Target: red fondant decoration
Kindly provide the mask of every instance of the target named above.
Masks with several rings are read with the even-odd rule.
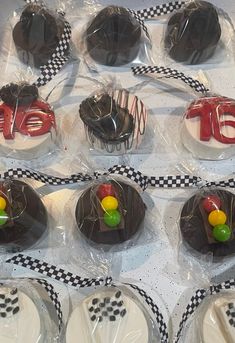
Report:
[[[220,117],[228,115],[235,117],[235,100],[222,97],[213,97],[209,98],[204,98],[197,100],[191,104],[186,113],[186,119],[194,118],[200,116],[200,141],[209,141],[212,136],[218,141],[225,144],[235,144],[235,137],[228,137],[221,133],[221,128],[225,126],[230,126],[235,128],[235,121],[229,120],[220,121]]]
[[[42,135],[50,132],[51,128],[55,126],[55,116],[49,104],[41,100],[34,100],[30,106],[19,106],[15,108],[5,104],[4,103],[0,105],[0,113],[3,117],[3,121],[0,122],[0,131],[2,131],[5,139],[14,139],[14,132],[17,131],[24,135],[27,135],[33,137]]]

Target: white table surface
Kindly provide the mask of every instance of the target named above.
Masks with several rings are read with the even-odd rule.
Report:
[[[174,326],[179,319],[182,307],[178,301],[190,284],[181,278],[187,276],[177,263],[177,242],[178,238],[177,223],[180,209],[184,202],[194,190],[171,190],[149,189],[147,192],[154,202],[156,207],[156,239],[153,243],[149,243],[114,255],[114,265],[118,257],[122,256],[121,277],[144,282],[157,291],[162,297],[168,310],[173,316]],[[148,175],[163,175],[180,173],[176,165],[184,160],[174,150],[172,144],[164,147],[159,134],[168,140],[171,132],[174,132],[175,127],[180,124],[180,119],[185,107],[193,98],[193,93],[186,89],[177,89],[177,82],[167,86],[152,83],[137,93],[150,110],[151,121],[156,127],[156,141],[153,148],[153,152],[149,154],[136,154],[123,157],[97,156],[93,155],[87,157],[91,164],[100,169],[109,167],[116,163],[125,162]],[[235,66],[230,65],[229,67],[214,65],[207,65],[203,70],[215,92],[234,98],[235,78]],[[191,160],[186,164],[190,171],[207,179],[214,179],[225,178],[234,172],[234,159],[216,162],[199,162]],[[61,218],[64,211],[63,207],[69,200],[76,187],[55,189],[38,185],[40,192],[46,192],[54,202],[52,209],[53,214],[57,219],[57,226],[67,226]],[[82,269],[73,263],[69,263],[69,248],[63,257],[59,249],[54,247],[46,250],[30,251],[29,255],[36,256],[65,268],[81,274],[84,266],[84,261],[82,261]],[[120,71],[105,68],[103,75],[115,75],[123,87],[129,87],[141,82],[141,78],[133,77],[128,70],[124,68]],[[42,170],[54,170],[61,173],[70,171],[75,173],[77,165],[82,170],[79,164],[73,163],[72,155],[67,155],[68,159],[66,163],[61,159],[57,161],[53,161],[43,166]],[[132,1],[125,2],[121,1],[103,1],[104,4],[114,3],[132,8],[139,8],[162,3],[158,1]],[[2,23],[7,16],[21,1],[7,0],[1,0],[0,18]],[[218,5],[230,14],[231,18],[235,20],[235,5],[233,0],[217,0],[212,2]],[[158,24],[151,20],[148,26],[154,42],[158,42],[163,28],[163,23]],[[234,272],[228,265],[218,268],[216,281],[233,276]],[[68,100],[65,96],[52,104],[58,110],[67,103],[64,109],[65,113],[69,108]],[[14,268],[13,276],[37,275],[21,268]],[[76,100],[79,101],[90,94],[91,90],[84,87]],[[7,166],[16,166],[19,162],[9,161],[1,165],[2,170]],[[62,304],[66,305],[66,292],[61,289]],[[196,75],[197,71],[186,68],[188,75]],[[199,277],[195,286],[201,286],[202,282]],[[60,289],[59,284],[55,283],[56,288]],[[157,302],[160,301],[155,293]],[[35,169],[38,165],[32,164]],[[65,307],[65,312],[69,310]]]

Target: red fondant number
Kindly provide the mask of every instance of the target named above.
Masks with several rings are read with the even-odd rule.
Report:
[[[31,104],[30,108],[23,106],[19,106],[16,110],[11,107],[4,104],[0,105],[0,112],[2,119],[0,122],[0,131],[2,131],[5,139],[14,139],[14,132],[17,131],[24,135],[32,136],[39,136],[44,134],[50,132],[51,128],[55,126],[55,120],[54,113],[48,104],[40,100],[36,100]],[[30,126],[30,119],[32,124]]]
[[[229,115],[235,117],[235,102],[231,103],[230,99],[222,98],[212,98],[210,99],[204,99],[197,101],[190,106],[186,114],[186,118],[191,118],[200,117],[200,140],[205,141],[209,141],[212,136],[218,141],[225,144],[235,144],[235,137],[228,137],[221,133],[221,128],[225,126],[230,126],[235,128],[235,121],[230,120],[220,121],[221,116]]]

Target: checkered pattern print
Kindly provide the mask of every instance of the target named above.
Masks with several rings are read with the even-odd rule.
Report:
[[[65,22],[64,33],[63,33],[58,45],[54,53],[52,54],[51,58],[46,65],[40,67],[41,72],[41,76],[39,77],[35,83],[38,87],[42,86],[49,82],[62,68],[69,58],[68,56],[65,56],[65,52],[68,50],[71,37],[71,28],[70,24],[66,21]]]
[[[216,294],[222,291],[222,290],[226,290],[235,288],[235,279],[229,279],[231,280],[227,280],[219,284],[215,285],[211,285],[209,291],[210,289],[210,294]]]
[[[28,178],[33,179],[37,181],[41,181],[43,183],[51,185],[64,185],[77,183],[82,181],[84,182],[92,180],[92,177],[86,174],[78,173],[65,178],[63,178],[47,175],[42,173],[29,170],[20,168],[15,168],[17,169],[10,169],[0,175],[0,179],[22,178]]]
[[[168,343],[168,335],[167,326],[164,320],[163,316],[160,311],[157,305],[156,305],[151,297],[147,295],[147,294],[144,290],[140,288],[136,285],[132,284],[128,284],[128,285],[139,293],[139,294],[145,301],[151,309],[153,313],[154,314],[158,325],[159,331],[161,338],[161,342],[164,343]]]
[[[58,295],[55,291],[53,286],[45,280],[43,279],[32,279],[30,280],[35,281],[45,288],[44,289],[47,291],[47,292],[55,307],[57,313],[59,324],[59,330],[61,331],[63,323],[63,315],[60,301],[59,300]]]
[[[224,187],[235,188],[235,179],[231,178],[225,181],[211,182],[207,182],[205,185],[205,187],[214,187],[212,186],[219,187]]]
[[[134,75],[153,74],[159,74],[163,75],[167,78],[169,78],[178,79],[182,81],[190,87],[195,91],[199,93],[206,94],[209,90],[209,89],[205,87],[202,83],[197,80],[196,80],[191,77],[187,76],[183,73],[171,68],[160,66],[136,66],[138,67],[133,67],[131,68]]]
[[[12,263],[21,266],[39,273],[43,275],[64,283],[70,286],[81,288],[94,286],[105,285],[111,282],[109,277],[106,281],[104,278],[82,278],[72,273],[64,271],[65,270],[49,264],[49,263],[36,259],[32,257],[21,254],[18,254],[7,260],[6,263]]]
[[[145,34],[148,39],[150,39],[150,38],[147,27],[146,26],[143,20],[139,14],[137,14],[137,12],[128,8],[127,9],[132,16],[138,21],[141,26],[141,27]]]
[[[133,168],[128,166],[120,165],[115,165],[108,170],[110,174],[116,174],[121,175],[128,178],[136,183],[144,190],[148,187],[149,180],[147,176],[143,175],[141,172],[137,171]]]
[[[35,3],[41,3],[41,1],[39,0],[26,0],[24,1],[28,4]]]
[[[177,343],[181,337],[182,331],[186,323],[189,318],[195,311],[200,304],[206,296],[207,294],[207,290],[205,289],[198,289],[191,299],[188,305],[187,306],[185,311],[182,316],[182,319],[179,325],[179,329],[176,336],[175,343]]]
[[[156,6],[140,10],[136,11],[137,14],[143,19],[149,19],[160,16],[168,14],[176,10],[181,8],[185,3],[185,1],[174,1],[176,2],[171,2]]]
[[[167,176],[153,177],[149,177],[149,185],[153,187],[162,188],[184,188],[197,186],[201,182],[201,178],[196,176],[184,175],[177,175],[175,176]]]

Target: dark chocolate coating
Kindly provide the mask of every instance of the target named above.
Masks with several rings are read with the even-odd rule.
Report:
[[[125,224],[123,229],[118,229],[118,230],[110,228],[110,231],[100,231],[99,228],[100,225],[97,213],[95,207],[91,208],[92,205],[91,200],[91,192],[94,192],[94,187],[91,187],[84,191],[78,201],[75,212],[76,222],[77,220],[78,229],[85,235],[87,239],[98,244],[107,244],[111,245],[121,243],[128,240],[141,229],[141,224],[144,219],[146,207],[139,193],[131,186],[121,182],[118,186],[122,189],[121,196],[119,200],[122,204],[123,208],[127,210],[124,219]],[[114,187],[118,187],[117,186],[117,182],[111,181]]]
[[[20,105],[28,105],[38,98],[39,94],[38,93],[38,89],[35,85],[31,85],[26,83],[16,84],[11,83],[4,86],[0,89],[0,97],[2,101],[8,105],[14,107],[17,103],[20,107]]]
[[[222,201],[222,210],[226,213],[227,217],[227,223],[235,234],[235,196],[230,192],[223,190],[214,190],[203,193],[203,196],[197,194],[192,197],[185,203],[181,212],[180,219],[180,228],[183,240],[193,249],[203,254],[212,253],[214,261],[217,261],[219,258],[231,255],[235,253],[235,239],[222,243],[221,242],[210,244],[208,242],[207,236],[204,227],[202,214],[199,208],[199,205],[204,198],[204,196],[213,195],[217,195]]]
[[[11,253],[24,250],[35,245],[47,230],[47,226],[48,218],[46,209],[40,198],[32,187],[21,181],[17,180],[12,180],[11,183],[12,211],[12,216],[19,217],[10,222],[8,222],[4,225],[0,227],[0,248]]]
[[[129,112],[127,108],[122,108],[116,103],[114,99],[107,94],[104,94],[99,97],[92,97],[88,98],[81,103],[79,111],[80,116],[83,121],[98,139],[101,139],[103,142],[108,143],[123,142],[127,140],[133,132],[134,128],[133,116]]]
[[[36,66],[38,68],[48,62],[57,47],[64,30],[64,18],[59,14],[56,16],[44,7],[36,4],[30,4],[23,11],[19,22],[15,26],[13,30],[13,39],[17,48],[19,57],[24,63]]]
[[[99,12],[87,29],[86,34],[86,39],[87,49],[91,57],[97,62],[104,65],[113,66],[120,66],[129,63],[135,59],[139,51],[141,35],[141,29],[140,25],[134,17],[123,7],[109,6]]]
[[[212,56],[216,48],[221,35],[221,29],[217,12],[213,5],[205,1],[194,1],[187,5],[181,10],[175,13],[170,19],[168,23],[165,38],[165,47],[171,58],[179,62],[184,62],[190,64],[197,64],[205,61]]]

